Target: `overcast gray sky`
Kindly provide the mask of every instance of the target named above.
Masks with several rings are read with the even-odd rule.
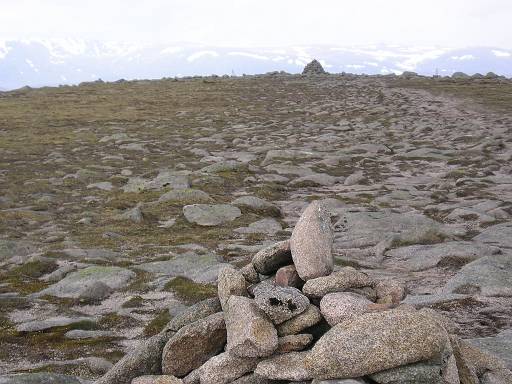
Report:
[[[437,45],[451,47],[488,46],[512,48],[512,0],[270,0],[0,0],[0,39],[41,38],[77,38],[107,41],[135,41],[143,43],[165,43],[188,42],[212,45],[259,46],[285,46],[301,44],[359,45],[364,44]]]

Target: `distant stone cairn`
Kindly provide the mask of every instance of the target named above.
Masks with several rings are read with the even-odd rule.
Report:
[[[327,74],[327,73],[323,68],[319,61],[318,62],[315,58],[314,60],[307,64],[304,69],[302,73],[304,75],[318,75]]]

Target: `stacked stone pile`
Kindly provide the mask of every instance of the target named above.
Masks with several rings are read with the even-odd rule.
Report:
[[[328,73],[324,70],[324,69],[321,64],[318,60],[315,59],[306,65],[302,73],[304,75],[323,75]]]
[[[98,383],[135,384],[178,383],[190,384],[265,383],[299,382],[308,383],[370,383],[389,384],[424,383],[471,384],[512,383],[512,374],[500,360],[477,349],[456,336],[454,326],[450,320],[429,309],[416,310],[412,305],[400,304],[405,295],[404,286],[395,280],[377,280],[351,267],[336,268],[332,251],[333,236],[329,212],[319,202],[313,202],[306,208],[294,229],[290,240],[278,243],[258,252],[249,264],[239,270],[233,267],[223,268],[218,279],[218,298],[205,300],[191,307],[173,319],[161,333],[148,340],[117,363]]]

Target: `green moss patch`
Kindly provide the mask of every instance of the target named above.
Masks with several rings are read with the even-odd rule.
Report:
[[[210,284],[205,284],[197,283],[192,280],[181,276],[179,276],[174,278],[165,285],[165,289],[174,293],[180,299],[184,301],[189,304],[193,304],[205,299],[217,296],[217,286]]]

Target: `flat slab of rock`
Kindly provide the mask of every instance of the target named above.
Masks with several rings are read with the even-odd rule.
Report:
[[[491,337],[479,338],[467,340],[472,345],[480,349],[488,352],[498,357],[504,361],[508,369],[512,370],[512,330],[504,330],[495,336]]]
[[[182,276],[190,279],[198,283],[208,283],[217,281],[219,272],[228,264],[220,263],[217,259],[216,255],[212,254],[198,254],[189,251],[178,255],[173,255],[168,260],[145,263],[134,266],[134,268],[169,277],[173,277]]]
[[[329,212],[317,201],[313,201],[302,214],[293,231],[290,241],[290,245],[293,261],[299,276],[305,281],[322,276],[328,275],[333,271],[334,259],[332,254],[333,232]]]
[[[47,295],[66,298],[80,298],[101,299],[107,297],[114,290],[125,287],[136,275],[134,272],[124,268],[104,266],[91,266],[68,274],[64,279],[37,293],[37,296]]]
[[[512,297],[512,287],[510,283],[512,280],[512,253],[505,253],[503,254],[490,256],[481,258],[466,265],[453,277],[448,281],[443,289],[444,293],[473,294],[479,294],[485,296],[503,296]]]
[[[389,258],[389,262],[397,265],[401,268],[413,271],[421,271],[438,266],[451,265],[462,265],[478,259],[478,258],[495,254],[499,251],[498,248],[487,245],[482,243],[465,241],[459,242],[447,242],[438,244],[420,245],[413,245],[394,249],[386,252],[386,257]]]
[[[286,240],[286,241],[279,242],[263,249],[256,253],[252,260],[252,264],[257,272],[264,275],[268,275],[273,273],[281,267],[292,263],[292,259],[290,247],[290,241]]]
[[[322,297],[329,293],[346,291],[351,288],[361,288],[374,285],[372,279],[366,274],[351,267],[344,267],[338,271],[331,274],[332,275],[312,279],[306,282],[303,287],[302,290],[307,297]]]
[[[226,351],[233,355],[240,357],[263,357],[271,355],[277,349],[278,343],[278,338],[276,329],[268,317],[257,305],[254,301],[248,298],[239,296],[231,296],[228,300],[225,310],[225,317],[227,333],[227,342]]]
[[[411,213],[400,214],[387,210],[376,212],[346,212],[335,225],[337,229],[335,243],[335,248],[362,248],[376,245],[382,241],[393,238],[399,243],[430,243],[439,241],[445,238],[451,238],[454,234],[453,229],[437,222],[421,214]]]
[[[54,317],[42,320],[36,320],[23,323],[17,325],[15,329],[19,332],[35,332],[42,331],[57,327],[62,327],[81,324],[90,325],[96,323],[97,319],[93,317],[74,317],[76,318],[62,316]]]
[[[487,228],[478,235],[473,238],[473,240],[502,248],[512,249],[512,222],[505,222],[507,223],[498,224]]]
[[[193,370],[198,368],[210,358],[214,356],[223,349],[226,342],[226,328],[223,315],[222,313],[217,313],[197,321],[182,328],[172,337],[168,341],[164,348],[162,356],[162,372],[167,375],[171,375],[181,377],[186,375]]]
[[[280,324],[298,315],[303,312],[309,307],[310,303],[308,298],[302,294],[302,292],[296,288],[290,287],[284,287],[274,286],[270,284],[260,284],[255,288],[253,292],[256,304],[264,311],[274,324]]]
[[[183,213],[187,221],[202,226],[216,226],[230,222],[241,216],[241,212],[239,208],[228,204],[195,204],[191,205],[187,205],[183,207]]]
[[[235,356],[227,352],[224,352],[212,358],[198,369],[201,384],[227,384],[248,373],[253,371],[256,367],[260,359],[256,358],[243,358]]]
[[[91,381],[72,376],[65,375],[54,373],[42,373],[24,373],[18,374],[0,375],[0,384],[92,384]]]

